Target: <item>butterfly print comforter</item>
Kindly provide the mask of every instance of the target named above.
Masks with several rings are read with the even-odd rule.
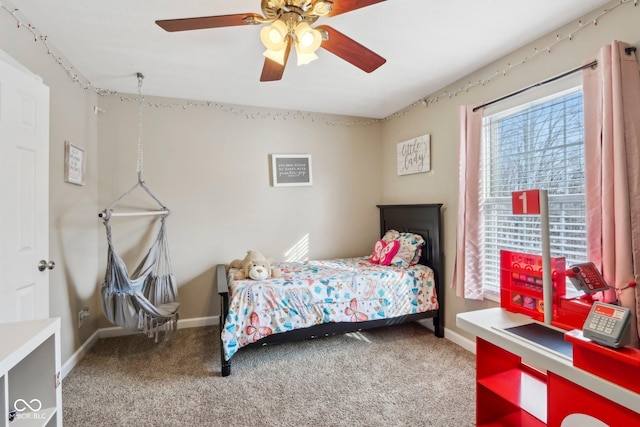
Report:
[[[230,360],[237,350],[268,335],[330,322],[355,322],[388,318],[438,309],[433,271],[424,265],[414,265],[406,268],[371,264],[367,257],[328,260],[274,263],[282,272],[281,277],[261,281],[249,280],[232,280],[234,269],[229,272],[229,309],[221,336],[226,360]]]

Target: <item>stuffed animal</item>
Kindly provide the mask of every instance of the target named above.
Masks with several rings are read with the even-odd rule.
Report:
[[[279,269],[271,267],[271,262],[258,251],[249,250],[243,260],[236,259],[231,262],[228,267],[231,268],[236,268],[237,270],[234,274],[234,279],[237,280],[251,279],[256,280],[262,280],[273,277],[280,277],[281,273]]]

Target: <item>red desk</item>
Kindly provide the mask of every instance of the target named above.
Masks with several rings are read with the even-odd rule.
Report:
[[[457,314],[457,325],[476,336],[476,363],[477,373],[476,420],[478,426],[549,426],[575,427],[608,425],[612,427],[640,425],[640,394],[574,366],[571,356],[508,331],[506,329],[538,322],[525,315],[507,312],[502,307]],[[545,325],[544,327],[563,334],[564,330]]]

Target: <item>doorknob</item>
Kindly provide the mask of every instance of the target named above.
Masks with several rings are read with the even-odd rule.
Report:
[[[38,264],[38,269],[39,271],[43,271],[47,269],[51,270],[55,268],[55,263],[54,261],[50,261],[47,263],[48,262],[44,260],[40,260]]]

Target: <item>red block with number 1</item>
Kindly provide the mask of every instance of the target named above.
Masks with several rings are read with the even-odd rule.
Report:
[[[512,213],[516,215],[540,215],[540,207],[539,190],[535,190],[529,190],[512,192]]]

